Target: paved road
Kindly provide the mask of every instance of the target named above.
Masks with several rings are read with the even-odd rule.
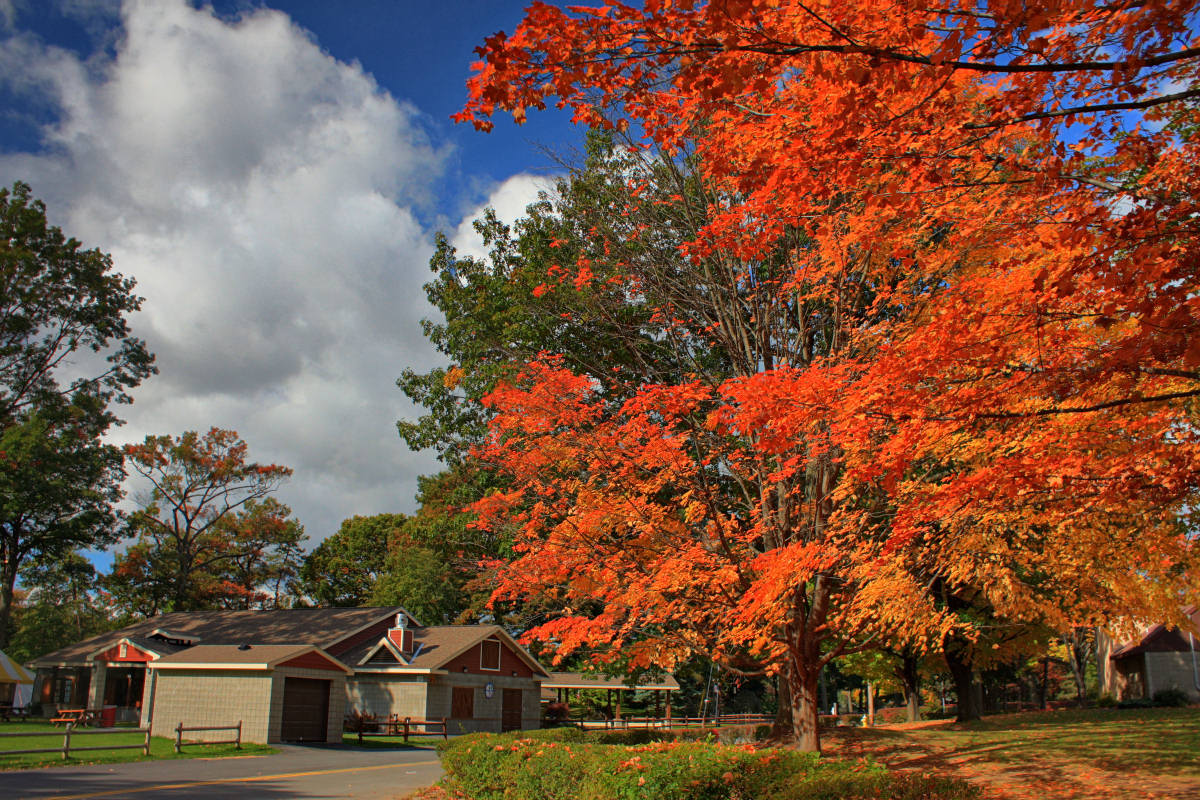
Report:
[[[436,782],[443,774],[433,749],[391,750],[369,750],[281,745],[279,754],[244,758],[169,760],[0,772],[0,799],[70,800],[135,798],[139,800],[193,798],[212,800],[235,797],[282,798],[396,798]]]

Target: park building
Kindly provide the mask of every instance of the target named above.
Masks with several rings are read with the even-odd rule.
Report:
[[[1100,634],[1097,650],[1101,691],[1119,701],[1152,700],[1157,693],[1164,691],[1180,691],[1192,703],[1200,702],[1200,607],[1190,606],[1183,609],[1185,621],[1182,627],[1154,624],[1145,625],[1133,639],[1122,642]]]
[[[68,646],[33,661],[36,672],[32,699],[46,715],[66,709],[86,709],[109,722],[137,722],[166,737],[179,724],[189,727],[241,725],[243,740],[256,742],[307,741],[341,742],[343,718],[350,712],[426,720],[446,719],[449,732],[498,731],[539,727],[541,685],[551,675],[501,627],[493,625],[424,626],[401,607],[176,612],[158,616]]]

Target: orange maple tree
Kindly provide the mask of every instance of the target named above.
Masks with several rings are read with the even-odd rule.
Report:
[[[147,617],[167,611],[186,611],[217,607],[247,608],[270,601],[263,588],[295,574],[304,532],[288,507],[270,497],[293,472],[289,467],[248,461],[248,446],[235,431],[215,427],[204,433],[188,431],[178,436],[150,436],[124,447],[126,463],[147,489],[138,499],[141,507],[130,514],[127,534],[134,538],[127,550],[115,556],[110,585],[119,603]]]
[[[933,8],[899,2],[802,3],[795,0],[650,1],[638,8],[615,2],[563,10],[535,2],[517,31],[488,39],[461,118],[486,129],[499,109],[523,116],[555,98],[581,121],[626,131],[670,155],[694,145],[710,197],[699,235],[678,245],[698,281],[743,300],[705,326],[713,345],[749,353],[737,375],[643,386],[620,404],[549,358],[491,396],[497,415],[485,455],[513,477],[513,489],[478,504],[482,525],[520,522],[519,554],[498,593],[557,592],[571,612],[531,633],[570,647],[605,643],[625,648],[640,663],[664,663],[701,647],[734,668],[748,658],[779,672],[790,690],[795,734],[803,747],[819,748],[815,686],[820,666],[854,641],[875,635],[936,641],[959,623],[937,594],[969,586],[1002,618],[1067,627],[1133,613],[1171,618],[1194,583],[1195,549],[1178,516],[1194,500],[1200,455],[1194,405],[1200,393],[1200,297],[1196,293],[1200,41],[1191,4],[947,2]],[[666,329],[698,318],[694,304],[663,302]],[[591,269],[579,264],[559,279],[587,284]],[[623,276],[636,294],[646,277],[631,263]]]

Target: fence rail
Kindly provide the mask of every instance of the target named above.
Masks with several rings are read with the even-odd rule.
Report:
[[[242,722],[241,719],[235,726],[214,726],[184,727],[182,721],[174,729],[175,733],[174,752],[181,753],[184,745],[201,745],[232,744],[236,745],[236,749],[241,750]],[[236,731],[235,739],[221,740],[184,741],[182,737],[185,732],[224,731],[231,730]]]
[[[0,750],[0,756],[49,753],[61,753],[64,760],[69,758],[71,752],[134,749],[142,749],[144,755],[150,756],[150,728],[115,728],[88,730],[75,730],[73,722],[68,722],[62,734],[64,743],[61,747],[45,748],[34,748],[10,750]],[[73,737],[83,736],[108,735],[115,734],[143,734],[144,738],[143,743],[137,744],[87,746],[72,746],[71,741]],[[8,732],[0,733],[0,738],[13,738],[22,737],[27,738],[57,736],[57,732]]]
[[[727,714],[716,717],[712,716],[696,717],[636,717],[628,716],[619,718],[575,721],[576,724],[585,729],[654,728],[666,729],[695,727],[760,724],[771,724],[775,717],[759,714]]]

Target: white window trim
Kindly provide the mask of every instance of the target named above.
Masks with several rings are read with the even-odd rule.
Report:
[[[481,642],[480,649],[480,668],[483,671],[496,672],[501,672],[502,658],[502,654],[503,644],[498,640],[493,640],[489,639]],[[488,644],[495,644],[497,647],[497,652],[496,667],[484,666],[484,654]]]

